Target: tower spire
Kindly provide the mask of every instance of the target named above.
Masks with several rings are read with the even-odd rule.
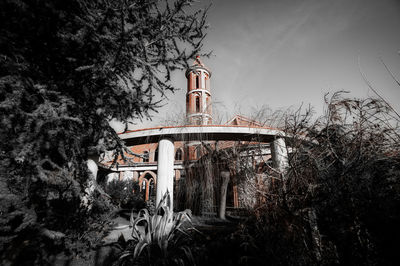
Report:
[[[197,55],[195,60],[195,64],[193,65],[198,65],[202,67],[205,67],[201,60],[199,55]]]

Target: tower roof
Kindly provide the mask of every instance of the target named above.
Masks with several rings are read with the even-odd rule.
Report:
[[[186,78],[189,74],[189,73],[198,69],[202,69],[208,72],[211,78],[211,71],[205,66],[201,60],[199,55],[197,55],[194,61],[194,64],[187,69],[186,72]]]
[[[197,65],[202,67],[206,67],[205,66],[202,62],[199,55],[197,55],[195,61],[194,62],[194,66]]]

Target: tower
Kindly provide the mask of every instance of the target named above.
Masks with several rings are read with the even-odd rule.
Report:
[[[212,123],[211,97],[210,86],[210,82],[211,72],[201,61],[199,56],[196,56],[195,62],[192,66],[187,69],[186,74],[187,81],[186,110],[186,115],[187,121],[189,125],[208,125]]]

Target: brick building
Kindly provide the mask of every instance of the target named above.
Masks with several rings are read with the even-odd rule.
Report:
[[[183,131],[187,126],[200,128],[210,126],[223,128],[227,126],[238,127],[243,127],[262,128],[262,125],[256,121],[237,115],[223,125],[213,125],[212,108],[212,98],[210,82],[212,73],[201,61],[198,56],[192,66],[188,68],[185,74],[187,81],[186,108],[186,125],[170,127],[174,129],[181,127]],[[132,153],[144,155],[140,157],[127,154],[128,161],[119,161],[117,166],[110,168],[113,172],[107,176],[108,183],[112,179],[125,180],[131,179],[139,183],[139,191],[135,193],[141,193],[146,201],[155,197],[158,175],[159,146],[158,142],[147,142],[142,144],[130,146]],[[183,189],[179,187],[187,177],[189,167],[196,167],[196,162],[206,155],[208,150],[204,148],[205,144],[212,148],[216,148],[216,141],[212,140],[203,141],[199,140],[185,139],[173,142],[174,148],[173,177],[174,180],[175,194]],[[227,203],[227,208],[236,208],[243,207],[245,200],[246,193],[245,184],[239,182],[232,177],[228,186]],[[245,144],[253,151],[245,150],[252,158],[251,162],[255,168],[261,162],[270,162],[271,152],[269,143],[263,142],[249,141]],[[218,141],[218,149],[229,149],[244,143],[242,141],[234,140]],[[152,129],[144,129],[131,132],[148,131]],[[164,130],[169,127],[159,127]],[[106,159],[102,162],[109,164]],[[235,173],[230,170],[233,177]],[[175,196],[175,200],[180,198]],[[256,180],[251,182],[260,182]]]

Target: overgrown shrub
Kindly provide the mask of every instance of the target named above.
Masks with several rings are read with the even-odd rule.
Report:
[[[106,193],[110,196],[112,201],[115,205],[119,206],[124,209],[132,209],[139,210],[145,207],[145,203],[143,197],[139,192],[139,183],[132,180],[113,180],[107,184],[105,188]]]
[[[2,199],[0,208],[9,212],[8,217],[1,215],[1,248],[3,251],[1,255],[2,262],[6,265],[54,265],[61,258],[66,261],[70,261],[73,256],[77,254],[84,257],[88,257],[88,253],[97,247],[102,239],[111,228],[111,216],[112,207],[107,200],[100,195],[96,193],[93,196],[93,203],[91,209],[80,208],[81,202],[73,197],[68,199],[61,199],[52,195],[53,198],[46,201],[38,210],[39,217],[33,212],[24,212],[24,206],[18,206],[19,201],[13,201],[11,197],[7,201]],[[47,228],[34,225],[35,219],[48,222]]]
[[[245,231],[252,239],[267,263],[273,265],[396,265],[400,258],[395,244],[400,235],[400,195],[400,132],[398,127],[399,119],[384,102],[374,99],[347,99],[337,92],[327,103],[327,111],[324,116],[312,122],[309,112],[303,113],[299,112],[288,118],[286,131],[294,137],[288,140],[293,149],[289,159],[290,168],[283,178],[274,181],[274,185],[263,191],[265,202],[257,208],[253,218],[244,223]]]

